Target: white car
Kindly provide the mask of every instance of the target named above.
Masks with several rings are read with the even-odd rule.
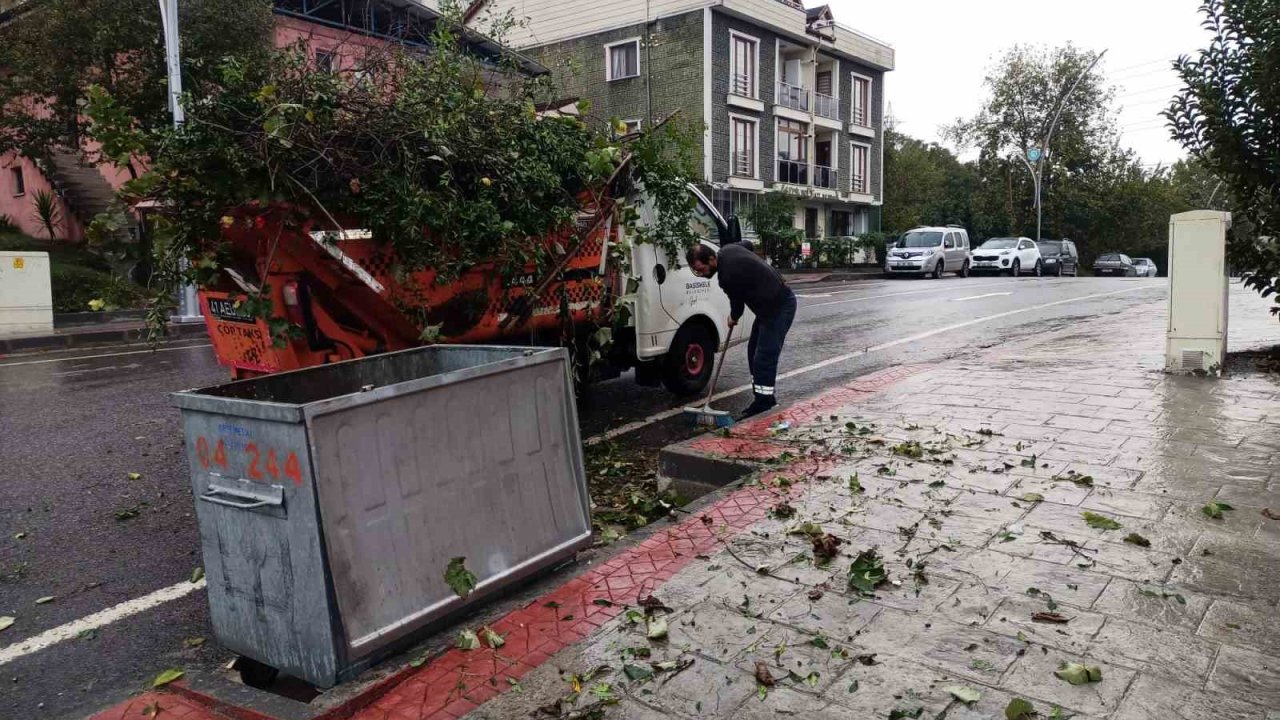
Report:
[[[1016,277],[1022,274],[1042,275],[1044,266],[1040,252],[1036,243],[1025,237],[1005,237],[989,239],[973,251],[973,271],[978,272],[989,272],[1008,273]]]
[[[1132,260],[1137,277],[1156,277],[1158,273],[1158,268],[1152,260],[1147,258],[1136,258]]]

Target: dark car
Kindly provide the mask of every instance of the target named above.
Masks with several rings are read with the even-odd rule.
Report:
[[[1099,256],[1092,267],[1096,276],[1136,276],[1137,272],[1132,260],[1127,255],[1116,253],[1110,253]]]
[[[1065,275],[1078,276],[1079,270],[1079,258],[1077,249],[1073,241],[1066,239],[1060,240],[1042,240],[1037,243],[1041,254],[1043,264],[1044,274],[1048,275],[1061,276]]]

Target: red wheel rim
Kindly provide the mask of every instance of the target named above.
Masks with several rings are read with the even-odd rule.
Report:
[[[685,362],[686,372],[692,376],[698,376],[702,371],[706,360],[704,350],[702,346],[698,344],[690,344],[686,351]]]

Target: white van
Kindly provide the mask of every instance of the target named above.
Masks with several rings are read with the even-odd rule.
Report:
[[[710,381],[718,351],[723,350],[728,339],[729,300],[720,287],[717,278],[704,279],[693,274],[684,257],[669,258],[663,249],[652,244],[634,243],[632,249],[632,270],[637,276],[620,301],[630,312],[629,327],[635,334],[629,337],[615,337],[610,359],[618,372],[634,365],[638,384],[653,386],[661,383],[677,395],[692,395],[702,392]],[[738,221],[727,222],[695,185],[688,188],[696,202],[690,221],[703,243],[718,250],[722,244],[742,241]],[[732,341],[736,345],[749,337],[754,317],[748,309],[734,331]],[[641,205],[640,222],[652,216],[652,209]]]
[[[953,272],[962,277],[968,276],[972,266],[972,258],[967,230],[957,226],[939,227],[917,227],[903,234],[896,243],[888,249],[885,267],[886,273],[893,275],[909,274],[930,276],[936,279],[942,276],[944,272]]]

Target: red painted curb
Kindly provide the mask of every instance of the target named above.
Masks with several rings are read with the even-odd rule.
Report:
[[[489,625],[506,639],[503,648],[466,651],[450,649],[419,668],[407,667],[380,680],[358,696],[319,715],[316,720],[456,720],[511,687],[509,680],[518,680],[560,650],[578,642],[664,584],[697,555],[706,554],[763,518],[769,506],[787,491],[758,484],[733,491],[696,516],[660,532]],[[784,419],[798,425],[862,400],[926,368],[907,366],[881,371],[798,404],[733,427],[728,438],[708,435],[693,442],[691,448],[716,454],[732,451],[770,453],[758,457],[775,457],[784,450],[768,441],[771,427]],[[200,698],[189,702],[174,695],[150,693],[94,716],[92,720],[136,720],[144,704],[135,704],[148,697],[175,700],[190,708],[181,715],[164,715],[199,720],[232,717],[236,720],[265,720],[263,716],[181,687],[174,690]],[[765,479],[790,470],[806,458],[799,458],[794,462],[770,472]]]

